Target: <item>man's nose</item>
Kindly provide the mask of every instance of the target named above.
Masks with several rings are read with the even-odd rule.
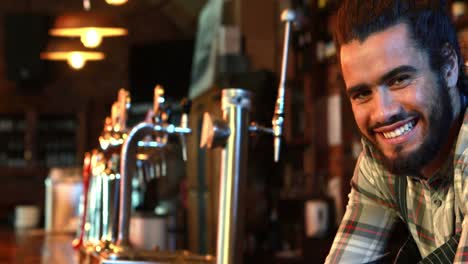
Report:
[[[400,105],[396,99],[388,89],[382,88],[378,88],[375,96],[374,105],[374,123],[378,123],[383,124],[390,122],[399,112]]]

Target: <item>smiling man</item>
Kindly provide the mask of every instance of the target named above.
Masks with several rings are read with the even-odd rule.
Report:
[[[351,184],[352,188],[347,209],[326,262],[331,263],[381,263],[386,261],[386,246],[395,223],[403,220],[411,235],[394,262],[415,263],[420,260],[430,263],[464,263],[468,261],[468,167],[468,155],[465,150],[468,146],[468,116],[466,98],[467,88],[463,62],[455,30],[446,11],[445,0],[345,0],[338,12],[335,36],[347,95],[350,101],[356,122],[362,135],[363,151],[358,160]]]

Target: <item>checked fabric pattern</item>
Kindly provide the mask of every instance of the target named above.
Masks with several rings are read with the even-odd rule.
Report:
[[[390,234],[396,221],[404,221],[422,258],[422,263],[466,263],[468,259],[468,227],[462,228],[468,220],[464,219],[468,211],[468,169],[465,169],[468,163],[468,113],[465,109],[464,120],[459,132],[456,144],[453,148],[450,156],[440,170],[427,181],[415,175],[395,175],[388,172],[374,154],[372,147],[363,140],[364,149],[358,160],[351,183],[351,190],[346,212],[325,263],[369,263],[378,262],[385,259],[385,251]],[[440,262],[439,257],[447,258],[450,262]],[[397,183],[396,179],[405,179],[403,185]],[[400,201],[397,197],[404,197]],[[402,201],[407,204],[401,206]],[[406,206],[406,210],[399,209]]]

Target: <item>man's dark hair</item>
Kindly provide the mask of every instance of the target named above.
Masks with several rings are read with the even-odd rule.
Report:
[[[467,88],[465,82],[464,62],[460,50],[456,29],[447,13],[447,8],[444,0],[344,0],[337,14],[337,22],[335,32],[335,41],[339,55],[341,46],[355,40],[363,41],[372,34],[386,29],[400,23],[405,23],[408,27],[410,35],[413,40],[416,47],[425,52],[428,56],[431,69],[438,74],[442,72],[442,67],[447,63],[447,58],[450,54],[444,53],[444,48],[447,43],[451,46],[458,56],[459,76],[457,86],[463,94],[468,94]]]

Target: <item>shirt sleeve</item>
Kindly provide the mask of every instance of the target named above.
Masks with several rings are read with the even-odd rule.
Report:
[[[454,263],[468,263],[468,170],[467,166],[468,162],[468,157],[466,149],[463,154],[459,158],[455,168],[455,187],[461,195],[459,199],[461,204],[460,208],[464,216],[462,224],[461,236],[460,238],[455,256]]]
[[[395,223],[398,218],[394,196],[388,192],[389,188],[384,185],[384,181],[380,181],[376,174],[379,170],[372,165],[368,157],[362,154],[358,160],[354,174],[351,183],[351,191],[349,195],[349,201],[343,218],[325,263],[367,263],[381,260],[385,255],[386,246],[390,236],[390,232]]]
[[[468,262],[468,240],[467,242],[468,237],[468,233],[467,231],[468,229],[466,225],[468,224],[468,217],[465,215],[462,226],[462,231],[461,235],[457,249],[454,261],[453,263],[457,264],[466,263]]]

